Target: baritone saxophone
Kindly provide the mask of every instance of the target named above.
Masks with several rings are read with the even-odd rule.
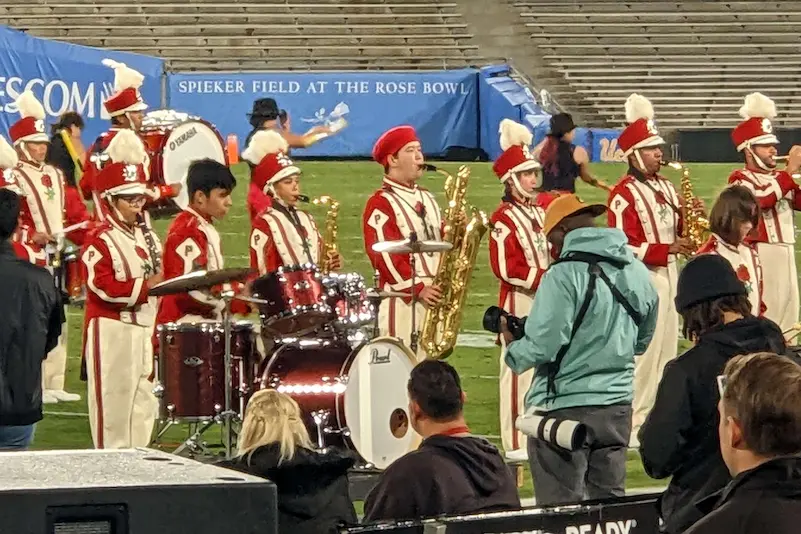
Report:
[[[321,271],[326,274],[331,271],[331,258],[338,250],[338,226],[339,202],[329,196],[322,196],[312,200],[312,203],[319,206],[329,206],[325,218],[325,226],[323,234],[323,241],[320,253],[319,263]]]
[[[688,239],[694,251],[697,251],[706,241],[710,227],[708,219],[703,210],[697,206],[697,198],[694,193],[693,185],[690,176],[690,172],[686,165],[676,162],[661,162],[662,164],[682,172],[680,183],[681,199],[680,212],[683,218],[683,228],[682,237]]]
[[[432,166],[426,167],[446,176],[445,191],[447,203],[444,216],[443,240],[451,243],[453,247],[448,251],[441,253],[439,264],[432,284],[442,288],[442,298],[436,306],[427,309],[423,323],[420,339],[421,346],[429,359],[445,359],[451,354],[455,346],[461,323],[469,284],[479,250],[480,241],[490,227],[486,213],[466,204],[466,192],[471,170],[466,166],[461,166],[455,177],[444,171]]]

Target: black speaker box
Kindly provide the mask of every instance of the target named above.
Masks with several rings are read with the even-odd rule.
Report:
[[[178,533],[273,534],[277,532],[276,488],[270,481],[146,448],[120,450],[43,451],[0,453],[0,534],[137,534]]]

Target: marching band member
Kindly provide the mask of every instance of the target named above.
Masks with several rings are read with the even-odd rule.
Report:
[[[762,298],[766,306],[765,316],[778,324],[784,332],[795,326],[799,316],[799,302],[797,272],[794,247],[795,237],[794,210],[801,210],[801,195],[791,175],[801,167],[801,147],[795,146],[791,149],[785,170],[777,170],[775,157],[778,140],[773,130],[771,120],[777,115],[774,101],[759,93],[752,93],[747,96],[739,114],[745,119],[732,131],[732,139],[738,151],[744,154],[745,168],[734,171],[729,178],[729,183],[745,186],[755,194],[761,210],[754,241],[763,266],[765,284]]]
[[[379,307],[379,329],[382,335],[396,336],[409,346],[412,332],[421,328],[427,306],[436,305],[442,297],[441,288],[431,285],[439,264],[440,253],[417,253],[415,260],[415,320],[416,324],[411,326],[411,306],[412,276],[410,254],[376,253],[372,247],[379,242],[409,239],[413,232],[418,240],[441,240],[441,214],[434,195],[416,184],[423,174],[425,162],[420,142],[414,129],[406,125],[393,128],[382,134],[373,147],[373,159],[384,167],[383,186],[368,199],[363,214],[362,225],[366,252],[374,269],[378,270],[381,286],[384,290],[408,293],[409,297],[392,297],[384,300]],[[425,358],[424,351],[418,346],[418,358]]]
[[[628,125],[619,137],[618,142],[628,159],[629,167],[627,174],[615,185],[610,194],[608,216],[608,225],[624,231],[636,256],[649,268],[652,281],[659,296],[657,328],[646,352],[635,359],[632,446],[637,446],[636,436],[654,402],[656,391],[666,364],[676,357],[678,348],[678,316],[674,303],[678,278],[677,255],[694,253],[685,237],[680,237],[683,222],[680,210],[680,200],[672,183],[659,174],[662,157],[661,146],[665,144],[653,122],[654,111],[650,101],[641,95],[633,94],[626,101],[625,108]]]
[[[495,162],[493,170],[506,189],[501,204],[491,217],[493,228],[490,243],[490,261],[493,272],[500,281],[499,307],[513,315],[521,317],[528,315],[532,305],[534,293],[550,262],[549,244],[542,232],[545,211],[537,191],[542,184],[540,165],[529,150],[533,135],[526,127],[508,119],[504,119],[500,125],[502,155]],[[508,459],[527,460],[526,437],[514,427],[517,417],[524,412],[524,400],[534,374],[533,369],[517,376],[504,361],[505,345],[501,349],[500,372],[500,414],[502,443]]]
[[[120,448],[143,447],[149,444],[157,410],[157,404],[149,378],[153,369],[153,348],[151,340],[156,310],[156,298],[147,296],[149,289],[164,280],[159,268],[161,249],[157,234],[148,229],[146,234],[139,222],[146,198],[146,181],[143,165],[146,155],[140,139],[131,131],[120,131],[108,145],[107,152],[110,162],[94,177],[97,191],[108,215],[104,224],[90,236],[81,257],[86,274],[87,290],[83,355],[87,370],[89,421],[95,448]]]
[[[85,199],[92,199],[95,207],[95,215],[101,222],[106,218],[105,203],[100,202],[101,191],[94,186],[95,175],[109,162],[107,148],[112,139],[121,131],[130,130],[136,132],[140,130],[144,116],[143,112],[149,108],[143,100],[139,91],[144,79],[143,75],[121,63],[106,59],[103,64],[113,69],[115,74],[114,87],[116,93],[109,97],[103,104],[111,119],[111,128],[99,136],[86,153],[83,166],[84,173],[80,181],[80,189]],[[146,180],[146,197],[150,202],[164,198],[177,196],[181,190],[181,184],[155,186],[149,183],[150,175],[150,159],[147,155],[144,164]],[[144,212],[145,219],[149,220],[148,213]]]
[[[168,230],[164,246],[164,278],[168,280],[198,270],[214,271],[225,268],[220,236],[214,225],[214,220],[223,220],[232,205],[231,194],[236,185],[236,180],[227,166],[212,159],[202,159],[190,164],[187,177],[189,206],[175,217]],[[160,299],[158,307],[157,324],[164,324],[172,322],[191,322],[208,320],[221,321],[225,301],[213,292],[194,290],[187,293],[165,295]],[[237,314],[248,314],[251,308],[245,303],[234,299],[231,304],[231,312]],[[231,285],[235,292],[242,291],[240,285]],[[222,289],[228,289],[227,283]]]
[[[22,192],[21,212],[23,221],[23,231],[30,228],[33,232],[27,240],[29,244],[29,259],[38,264],[47,266],[53,272],[47,261],[48,247],[59,246],[61,237],[66,237],[80,247],[86,239],[87,229],[75,230],[64,236],[65,221],[70,225],[86,222],[88,218],[83,205],[80,201],[66,195],[66,183],[61,171],[45,163],[49,140],[44,128],[45,110],[31,91],[24,91],[16,102],[22,118],[11,126],[10,134],[19,157],[19,162],[12,172],[13,178]],[[64,328],[57,347],[43,361],[43,402],[50,403],[75,401],[80,400],[80,395],[68,393],[64,390],[67,358],[68,329]]]
[[[46,255],[42,247],[38,246],[30,240],[32,233],[30,227],[23,221],[22,214],[20,214],[17,228],[10,241],[17,257],[41,266],[46,265]],[[19,159],[17,152],[8,143],[4,137],[0,136],[0,189],[7,189],[22,197],[23,193],[13,174],[13,169],[18,165]]]
[[[758,226],[759,208],[756,198],[749,189],[743,186],[729,186],[721,192],[711,210],[709,216],[711,235],[703,246],[698,250],[697,254],[718,254],[730,263],[738,278],[746,287],[754,316],[764,315],[766,307],[762,299],[763,289],[763,268],[755,244],[748,240],[748,235]]]
[[[301,171],[286,154],[288,143],[281,135],[273,131],[262,131],[255,134],[243,155],[245,159],[254,163],[251,183],[263,184],[261,189],[272,199],[271,206],[254,219],[250,239],[250,249],[251,267],[262,275],[276,271],[279,267],[298,265],[306,263],[319,264],[323,243],[314,219],[308,212],[297,209],[300,192],[300,181]],[[335,251],[329,259],[332,271],[341,270],[342,258]]]

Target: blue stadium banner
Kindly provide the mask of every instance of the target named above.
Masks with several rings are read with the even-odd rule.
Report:
[[[623,151],[618,148],[618,138],[621,131],[614,129],[604,129],[592,128],[592,140],[591,161],[596,162],[615,162],[626,161],[623,155]]]
[[[103,131],[109,127],[108,117],[102,104],[105,99],[113,93],[114,71],[100,63],[105,57],[123,63],[142,73],[145,78],[141,92],[144,99],[153,108],[159,108],[161,101],[161,78],[163,74],[163,60],[142,55],[105,50],[36,38],[0,25],[0,80],[0,129],[7,138],[9,126],[20,118],[14,102],[19,94],[30,88],[43,105],[48,116],[46,122],[50,124],[57,122],[58,116],[67,111],[78,111],[86,122],[84,141],[87,146]]]
[[[289,114],[291,132],[302,133],[316,125],[325,124],[344,116],[349,125],[334,137],[326,139],[308,148],[292,151],[299,156],[319,156],[352,157],[370,156],[374,142],[386,129],[403,124],[410,124],[416,128],[426,154],[439,155],[452,146],[478,148],[478,80],[476,69],[462,69],[448,71],[428,72],[266,73],[240,74],[178,73],[169,75],[169,108],[199,116],[215,125],[223,137],[236,134],[242,151],[244,141],[251,128],[247,114],[251,111],[253,100],[270,96]]]

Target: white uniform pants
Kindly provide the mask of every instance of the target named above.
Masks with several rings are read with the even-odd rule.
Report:
[[[87,329],[85,350],[88,379],[88,398],[89,420],[93,441],[96,448],[103,449],[146,447],[150,442],[157,412],[157,400],[153,393],[153,384],[148,380],[153,368],[152,328],[126,324],[110,318],[98,318],[90,321]]]
[[[667,267],[650,268],[650,276],[659,298],[657,322],[652,340],[644,354],[635,357],[634,392],[632,431],[632,443],[637,443],[636,437],[639,430],[653,406],[658,386],[666,364],[677,356],[679,327],[679,318],[674,303],[678,278],[678,269],[675,261],[671,261]]]
[[[380,304],[378,317],[379,323],[379,331],[381,336],[391,336],[399,338],[407,347],[411,347],[412,320],[412,308],[410,304],[406,304],[401,298],[393,297],[385,300]],[[415,320],[416,328],[421,329],[422,327],[426,312],[425,306],[418,301],[415,305]],[[416,353],[418,361],[422,361],[427,358],[427,354],[419,342],[419,335],[418,338],[418,347]]]
[[[57,346],[48,353],[47,357],[42,363],[42,390],[48,390],[63,391],[65,387],[65,376],[67,361],[68,322],[62,325],[62,332],[59,338]]]
[[[763,300],[767,308],[765,316],[779,325],[782,331],[786,331],[792,328],[799,320],[799,294],[796,262],[794,252],[794,246],[790,244],[776,244],[758,243],[757,248],[762,266],[763,276]]]
[[[534,368],[519,375],[515,374],[504,361],[506,349],[504,344],[500,352],[499,405],[500,425],[502,445],[506,452],[526,448],[527,444],[527,437],[515,428],[516,417],[525,413],[525,398],[534,378]],[[509,313],[520,318],[530,315],[533,298],[525,293],[512,292],[502,307]],[[503,336],[500,340],[503,344]]]

